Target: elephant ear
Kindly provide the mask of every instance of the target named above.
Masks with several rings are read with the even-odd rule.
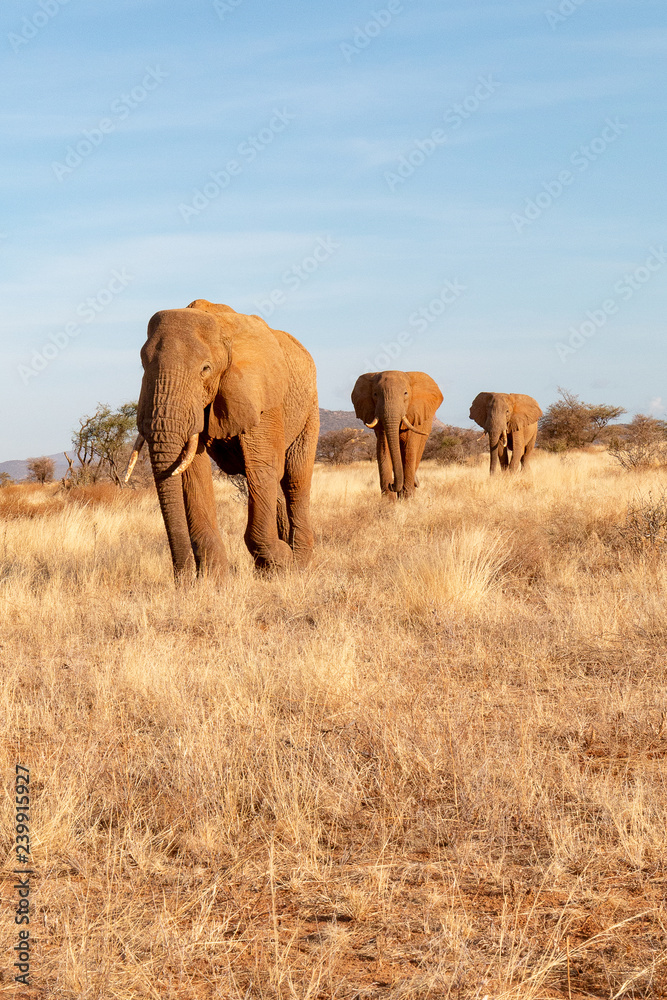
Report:
[[[373,420],[375,416],[375,405],[372,396],[373,383],[376,378],[378,373],[367,373],[360,376],[355,384],[351,396],[356,416],[366,424],[370,424]]]
[[[435,412],[443,401],[443,396],[436,382],[428,375],[422,372],[407,372],[411,385],[411,399],[407,413],[407,417],[414,426],[419,428],[426,425],[430,429]]]
[[[492,401],[494,394],[490,392],[480,392],[474,399],[469,412],[469,418],[475,421],[481,427],[486,431],[487,415],[488,409]]]
[[[217,393],[210,407],[208,416],[207,433],[211,438],[228,439],[249,431],[260,423],[263,410],[261,399],[256,391],[249,391],[248,379],[237,365],[231,364],[222,375]]]
[[[512,413],[508,422],[508,430],[512,431],[520,429],[537,422],[543,414],[535,399],[525,394],[510,394],[509,397],[513,405]]]
[[[257,317],[238,314],[230,307],[211,303],[206,300],[196,300],[188,308],[199,309],[216,317],[222,342],[230,345],[230,361],[221,376],[217,392],[209,409],[207,431],[208,435],[214,438],[228,439],[250,431],[260,423],[263,413],[282,405],[287,388],[288,372],[282,348],[277,338],[264,321]]]

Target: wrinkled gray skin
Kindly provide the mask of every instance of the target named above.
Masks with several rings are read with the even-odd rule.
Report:
[[[494,474],[500,466],[502,471],[518,472],[522,468],[526,469],[535,445],[538,427],[538,421],[543,413],[533,398],[524,394],[513,394],[482,392],[475,399],[470,409],[470,418],[476,421],[489,436],[490,464],[490,473]]]

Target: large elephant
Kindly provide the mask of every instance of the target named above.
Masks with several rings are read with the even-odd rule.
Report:
[[[434,414],[443,401],[442,393],[433,378],[422,372],[383,371],[359,376],[351,395],[356,415],[369,427],[374,429],[376,435],[377,457],[382,493],[392,497],[407,497],[412,495],[417,484],[415,476],[426,442],[431,430]]]
[[[144,439],[148,442],[153,472],[177,580],[196,572],[221,577],[227,570],[227,557],[217,524],[210,456],[226,474],[245,474],[249,496],[245,543],[259,569],[307,564],[314,548],[309,509],[311,479],[317,444],[319,424],[315,365],[310,355],[294,337],[282,331],[270,329],[260,317],[238,314],[228,306],[198,299],[185,308],[157,312],[148,323],[148,338],[140,353],[144,370],[137,417],[139,434],[128,469],[127,480]]]
[[[513,394],[481,392],[475,398],[471,406],[469,415],[489,436],[490,460],[490,474],[496,473],[499,464],[502,470],[518,471],[520,466],[526,468],[535,445],[539,419],[542,415],[542,411],[534,398],[524,394]],[[511,462],[509,457],[511,451]]]

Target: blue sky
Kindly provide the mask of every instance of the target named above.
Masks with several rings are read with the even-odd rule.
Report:
[[[551,0],[474,3],[469,0],[341,0],[337,3],[246,0],[66,0],[4,0],[0,17],[4,90],[3,208],[0,214],[3,308],[2,339],[0,461],[51,453],[67,447],[79,417],[103,402],[114,406],[138,396],[141,374],[139,351],[152,313],[202,297],[266,316],[268,323],[297,335],[318,362],[321,406],[349,410],[351,389],[359,373],[381,367],[428,371],[444,390],[440,419],[468,427],[468,404],[480,389],[531,393],[546,407],[562,385],[590,402],[610,402],[634,411],[665,415],[665,318],[667,314],[667,242],[664,189],[667,29],[661,0]]]

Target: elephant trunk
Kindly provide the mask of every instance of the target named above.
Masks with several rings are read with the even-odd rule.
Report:
[[[505,421],[496,419],[490,422],[488,431],[489,435],[490,459],[490,474],[496,473],[499,463],[499,447],[503,449],[507,447],[507,429]]]
[[[499,462],[498,453],[498,441],[494,444],[490,442],[490,473],[493,474],[497,472]]]
[[[186,518],[182,479],[178,477],[159,478],[159,474],[154,467],[153,471],[161,510],[167,533],[171,554],[175,578],[177,582],[192,575],[195,567],[192,547]]]
[[[182,476],[173,474],[185,467],[184,450],[188,444],[187,456],[191,461],[192,441],[203,427],[203,407],[200,421],[196,419],[194,406],[190,403],[191,395],[184,392],[184,386],[174,383],[182,381],[161,373],[148,387],[143,386],[139,409],[139,428],[148,443],[153,474],[170,547],[175,577],[177,581],[194,573],[194,557],[186,515]]]
[[[403,413],[384,410],[383,423],[392,463],[394,479],[393,487],[393,491],[399,494],[402,492],[404,483],[404,473],[402,460],[400,450],[399,435],[399,431]]]

